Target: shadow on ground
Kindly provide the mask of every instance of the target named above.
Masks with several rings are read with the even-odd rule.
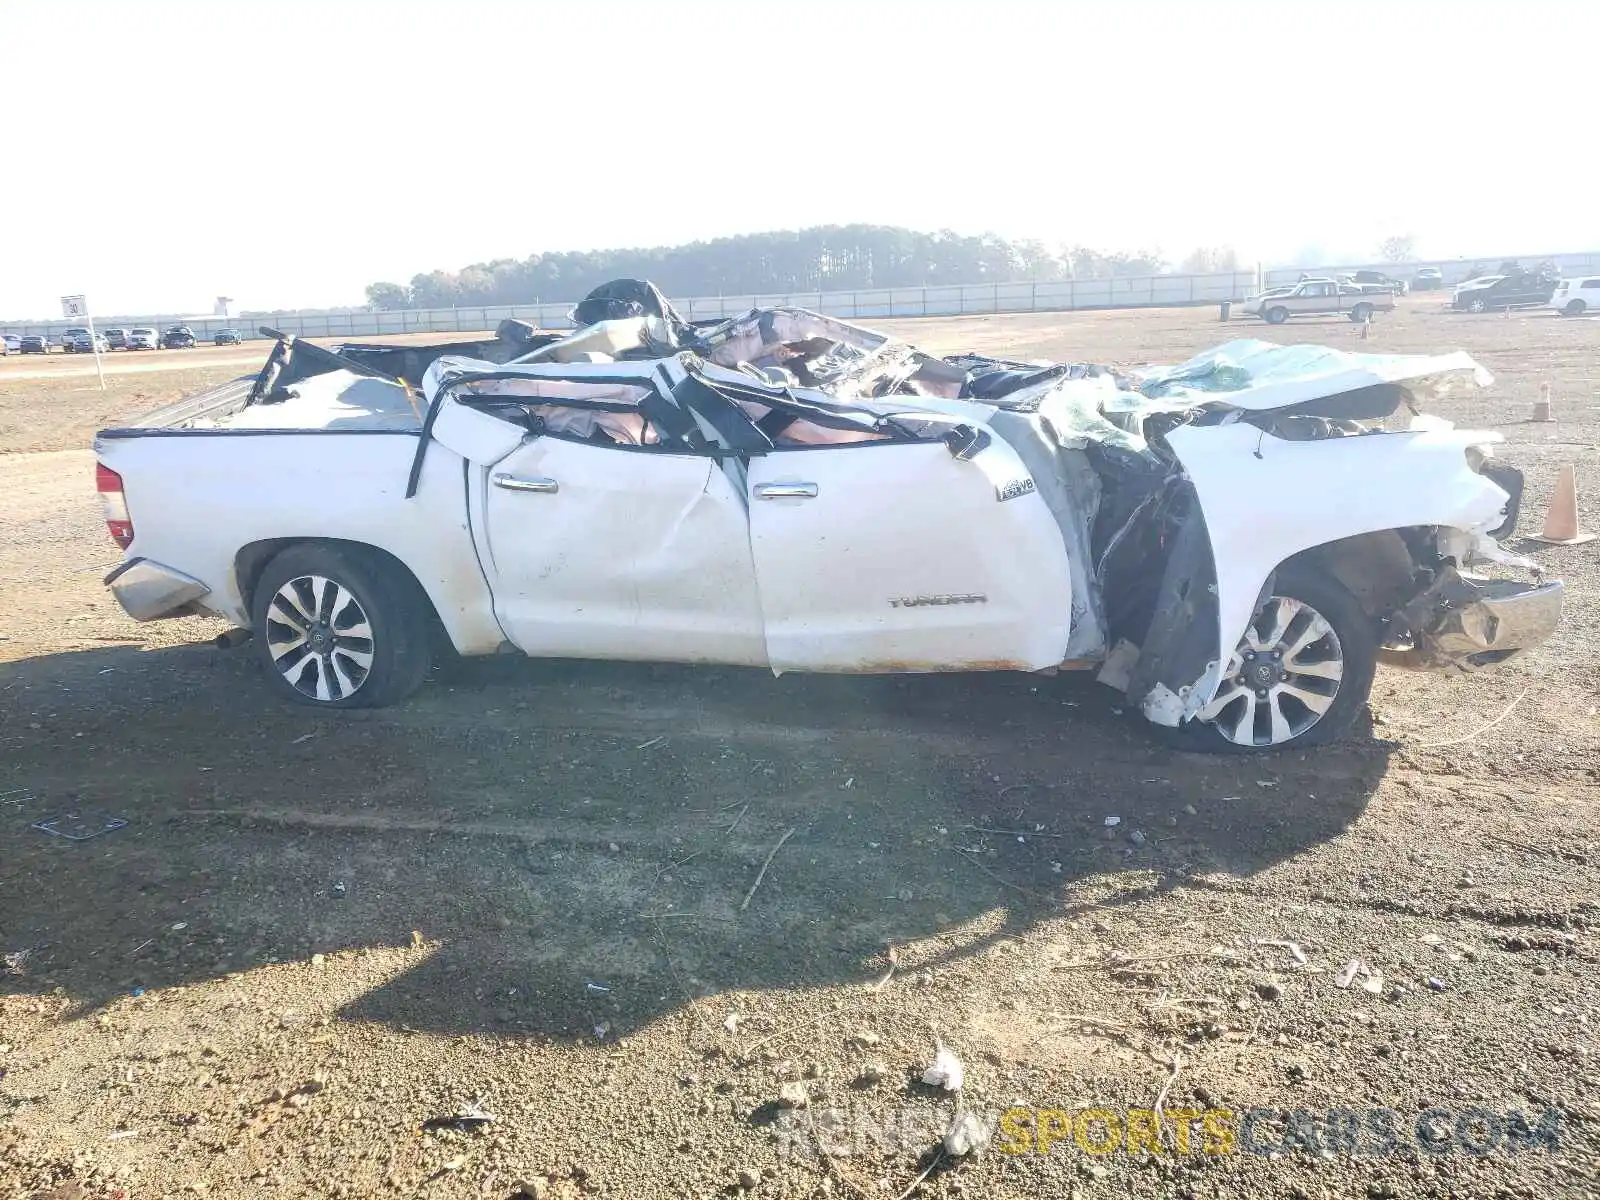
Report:
[[[680,1010],[691,995],[819,987],[880,977],[892,943],[947,961],[1093,904],[1115,904],[1169,890],[1200,874],[1252,875],[1340,833],[1362,810],[1386,768],[1387,748],[1371,741],[1269,758],[1212,758],[1164,750],[1092,684],[1018,676],[782,677],[748,671],[514,660],[448,664],[412,703],[390,710],[328,715],[297,709],[269,694],[250,654],[190,646],[149,652],[120,647],[40,657],[0,666],[0,791],[27,789],[0,807],[0,950],[28,950],[22,973],[0,976],[0,989],[31,994],[59,988],[86,1009],[139,989],[198,982],[261,965],[364,947],[411,945],[414,930],[435,950],[341,1015],[419,1030],[575,1039],[603,1023],[620,1033]],[[126,818],[126,827],[82,843],[46,836],[31,823],[67,812]]]

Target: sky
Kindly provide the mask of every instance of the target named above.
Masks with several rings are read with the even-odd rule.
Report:
[[[98,313],[204,313],[221,293],[246,310],[362,304],[367,283],[543,251],[665,244],[761,230],[861,221],[1123,250],[1231,245],[1249,262],[1364,260],[1387,235],[1412,234],[1419,256],[1446,257],[1600,249],[1600,155],[1594,152],[1591,54],[1600,41],[1600,6],[1585,0],[1275,0],[1242,0],[737,2],[298,0],[0,1],[0,319],[57,316],[61,294],[85,292]]]

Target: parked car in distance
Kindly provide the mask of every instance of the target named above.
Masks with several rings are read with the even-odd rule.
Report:
[[[1412,291],[1422,291],[1441,290],[1444,286],[1443,272],[1439,268],[1425,267],[1417,270],[1414,275],[1410,287]]]
[[[1457,310],[1477,313],[1518,307],[1547,305],[1551,301],[1559,281],[1554,275],[1530,272],[1490,275],[1466,281],[1455,289],[1452,296],[1452,307]]]
[[[76,353],[76,341],[80,336],[87,337],[88,329],[81,327],[75,327],[65,330],[61,336],[60,343],[65,353]]]
[[[1405,281],[1391,277],[1383,272],[1374,270],[1359,270],[1353,273],[1353,282],[1364,289],[1375,288],[1388,291],[1397,296],[1408,294],[1409,286]]]
[[[1344,314],[1353,322],[1366,322],[1376,311],[1389,311],[1395,307],[1393,293],[1380,289],[1368,292],[1355,283],[1342,284],[1334,279],[1319,279],[1313,278],[1288,286],[1270,289],[1246,300],[1242,308],[1245,313],[1258,316],[1270,324],[1281,324],[1293,316]]]
[[[214,338],[214,344],[218,346],[227,345],[242,345],[242,335],[240,331],[232,328],[216,331]]]
[[[21,340],[19,335],[9,334],[0,335],[0,344],[3,344],[3,349],[0,353],[10,354],[20,352],[20,344]]]
[[[181,348],[193,348],[197,345],[195,336],[190,328],[186,326],[174,326],[164,331],[161,337],[161,347],[166,349]]]
[[[130,330],[127,337],[126,348],[130,350],[156,350],[160,348],[160,337],[154,328],[138,327]]]
[[[48,337],[43,335],[24,335],[19,340],[19,353],[26,354],[36,353],[41,354],[48,353],[50,344]]]
[[[1558,281],[1549,305],[1559,313],[1568,316],[1580,316],[1590,310],[1600,311],[1600,278],[1592,277],[1583,279]]]
[[[106,343],[113,349],[126,349],[128,331],[124,328],[118,327],[112,327],[102,331]]]
[[[92,334],[86,330],[80,330],[75,333],[67,347],[68,351],[74,353],[109,353],[110,348],[107,338],[101,333],[97,331]]]

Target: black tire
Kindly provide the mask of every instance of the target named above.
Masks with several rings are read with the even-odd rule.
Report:
[[[280,694],[298,703],[324,709],[390,706],[408,697],[421,686],[431,663],[428,599],[408,572],[373,551],[305,542],[283,550],[267,564],[254,589],[251,608],[253,644],[267,677]],[[354,610],[327,588],[307,580],[328,582],[354,600]],[[279,598],[286,588],[299,599],[297,614]],[[292,619],[309,615],[321,619],[313,624]],[[347,635],[365,628],[370,637]]]
[[[1475,313],[1482,313],[1487,312],[1489,308],[1489,302],[1485,299],[1480,297],[1469,300],[1467,304],[1467,311]]]
[[[1349,313],[1349,319],[1356,324],[1364,323],[1370,319],[1374,310],[1370,303],[1362,302],[1356,304]]]
[[[1287,319],[1289,315],[1288,310],[1281,306],[1275,306],[1268,309],[1265,314],[1265,319],[1269,324],[1278,325],[1284,323]]]
[[[1249,745],[1229,739],[1216,725],[1193,719],[1177,729],[1162,729],[1163,737],[1184,749],[1213,753],[1256,753],[1292,750],[1332,743],[1340,739],[1365,710],[1369,699],[1379,652],[1378,632],[1374,621],[1344,586],[1324,571],[1294,565],[1278,572],[1271,590],[1274,599],[1284,597],[1309,606],[1331,626],[1343,659],[1343,673],[1328,709],[1306,729],[1286,741],[1263,745]]]
[[[1580,299],[1575,299],[1568,302],[1562,310],[1563,315],[1575,317],[1582,316],[1586,309],[1586,303]]]

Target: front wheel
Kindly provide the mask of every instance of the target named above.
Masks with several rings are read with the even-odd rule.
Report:
[[[268,677],[279,691],[295,702],[322,708],[380,707],[400,701],[419,689],[431,662],[426,598],[410,575],[389,560],[359,549],[304,543],[284,550],[267,565],[252,595],[252,622],[255,648]]]
[[[1485,299],[1479,298],[1474,298],[1468,302],[1468,310],[1473,313],[1485,313],[1488,309],[1488,303]]]
[[[1327,573],[1292,567],[1279,573],[1269,598],[1260,606],[1229,662],[1215,697],[1199,716],[1178,731],[1194,749],[1236,753],[1327,744],[1341,737],[1364,708],[1370,695],[1379,649],[1375,624],[1352,594]]]
[[[1575,317],[1580,316],[1585,312],[1586,306],[1585,302],[1580,299],[1574,299],[1566,304],[1563,310],[1564,315]]]
[[[1265,318],[1268,323],[1276,325],[1284,323],[1287,319],[1289,314],[1287,309],[1281,306],[1275,306],[1267,310],[1265,314]]]

